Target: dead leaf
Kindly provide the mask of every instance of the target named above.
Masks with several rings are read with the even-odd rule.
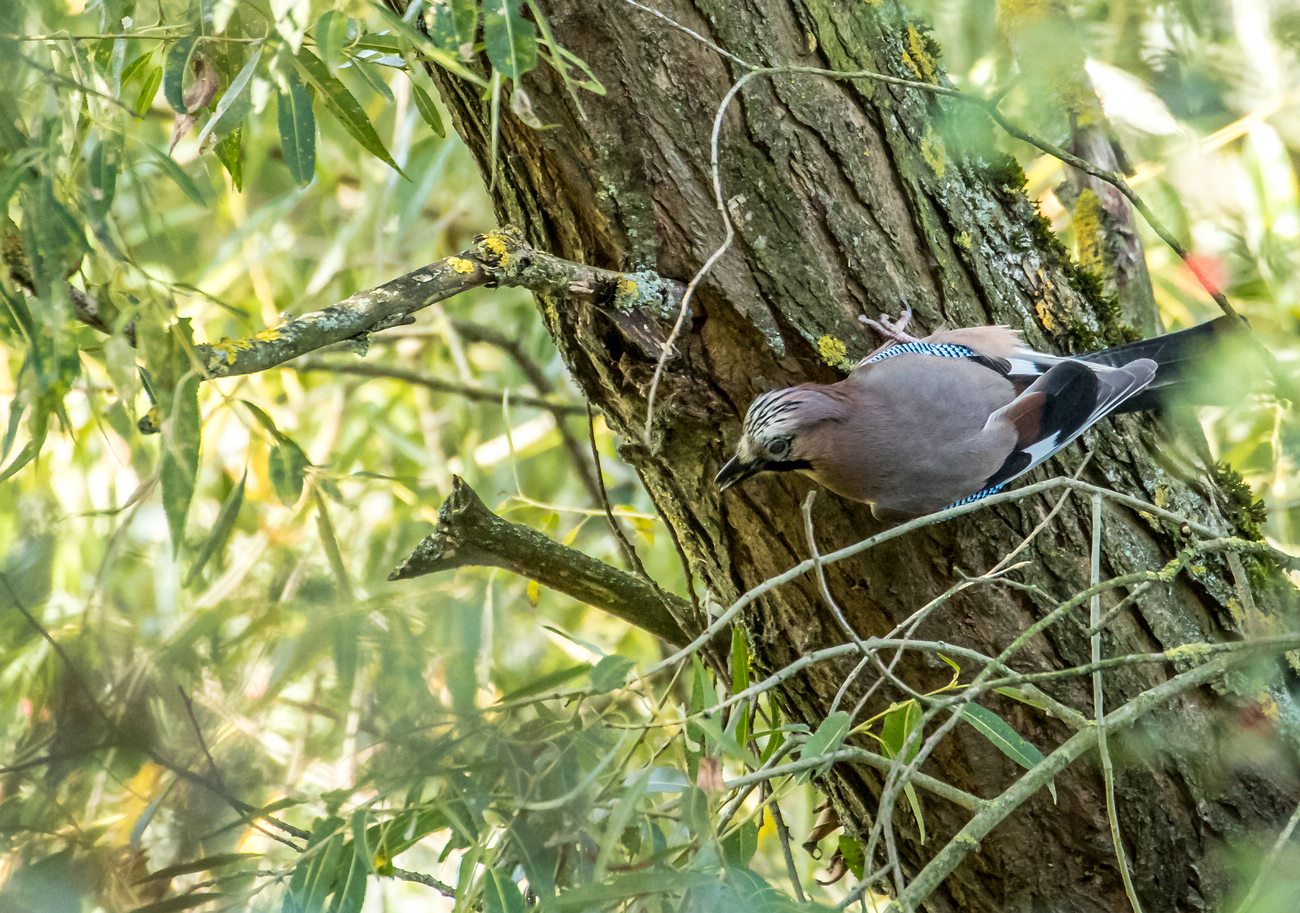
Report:
[[[818,884],[824,886],[832,885],[843,879],[849,870],[848,866],[841,851],[837,850],[828,863],[826,872],[827,876],[826,880],[819,878],[816,879]]]
[[[721,764],[718,759],[710,757],[700,757],[695,785],[706,792],[713,793],[723,792],[724,786]]]
[[[220,77],[215,67],[207,57],[199,52],[192,56],[191,65],[194,79],[184,93],[185,109],[191,114],[208,105],[214,98],[220,83]]]
[[[215,67],[207,57],[200,53],[195,53],[191,61],[193,80],[185,90],[183,97],[187,113],[178,116],[172,131],[167,151],[170,154],[178,143],[196,124],[195,112],[210,104],[215,96],[220,84],[220,77]]]
[[[817,845],[823,839],[841,827],[841,823],[836,812],[828,799],[817,807],[818,816],[806,839],[802,844],[802,848],[815,858],[820,858],[820,852]]]

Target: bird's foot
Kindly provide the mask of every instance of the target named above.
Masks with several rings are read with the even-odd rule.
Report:
[[[912,316],[912,311],[909,306],[902,313],[898,319],[894,320],[883,314],[877,319],[868,318],[864,315],[858,318],[862,324],[874,330],[887,340],[898,343],[915,342],[919,339],[906,332]]]

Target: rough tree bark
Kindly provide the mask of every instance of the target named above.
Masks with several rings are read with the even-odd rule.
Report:
[[[560,296],[540,297],[540,313],[579,386],[606,416],[697,575],[724,601],[808,556],[799,506],[811,483],[793,476],[763,478],[720,496],[711,483],[752,397],[777,385],[836,379],[850,360],[875,344],[857,330],[856,316],[912,308],[921,327],[999,322],[1023,329],[1030,344],[1049,350],[1076,350],[1122,338],[1118,316],[1054,238],[1022,191],[1019,168],[991,151],[992,132],[976,113],[917,89],[789,74],[751,80],[726,115],[721,137],[721,174],[737,240],[703,285],[659,393],[650,447],[641,441],[654,358],[605,315]],[[553,129],[533,130],[504,112],[494,165],[489,111],[477,89],[439,71],[436,77],[458,130],[478,159],[502,222],[518,225],[537,249],[611,270],[651,269],[673,279],[688,280],[724,237],[709,170],[710,132],[717,104],[743,70],[699,40],[617,0],[549,0],[542,5],[557,41],[589,63],[609,94],[570,96],[552,70],[538,69],[521,82],[537,117]],[[1247,718],[1268,735],[1291,713],[1276,665],[1271,676],[1185,694],[1139,734],[1117,741],[1120,817],[1142,902],[1151,913],[1212,908],[1229,883],[1220,842],[1285,820],[1300,793],[1293,755],[1269,735],[1244,756],[1236,723]],[[1085,758],[1057,779],[1058,804],[1040,794],[997,829],[924,905],[933,911],[1114,910],[1125,908],[1096,763]],[[656,7],[749,63],[875,71],[925,82],[943,79],[933,43],[892,4],[822,0],[657,0]],[[917,532],[830,571],[830,584],[858,633],[882,634],[967,572],[983,572],[1023,539],[1045,515],[1051,500],[1039,496]],[[1202,445],[1170,446],[1149,417],[1123,417],[1087,437],[1094,457],[1083,478],[1153,501],[1227,531],[1244,523],[1250,495],[1201,463]],[[1028,552],[1021,578],[1046,596],[982,585],[958,596],[920,630],[995,655],[1053,602],[1088,586],[1088,510],[1082,500],[1066,508]],[[1232,639],[1275,624],[1280,597],[1259,592],[1244,602],[1224,559],[1208,558],[1202,571],[1150,590],[1108,630],[1106,654],[1158,650],[1193,641]],[[756,664],[769,671],[843,637],[809,578],[774,591],[743,619]],[[1158,568],[1175,553],[1180,530],[1123,508],[1106,509],[1103,574]],[[981,796],[995,796],[1018,771],[983,738],[959,727],[924,770]],[[869,827],[882,779],[871,769],[840,763],[823,782],[849,830]],[[810,668],[780,692],[790,715],[816,725],[853,661]],[[921,846],[906,811],[897,816],[904,867],[914,873],[970,814],[930,797],[924,807],[931,840]],[[866,509],[822,493],[814,511],[821,549],[843,546],[880,528]],[[1017,663],[1023,669],[1052,669],[1089,660],[1084,625],[1066,622],[1035,641]],[[1070,730],[1030,708],[997,698],[990,704],[1044,752],[1063,742]],[[1174,672],[1139,665],[1106,675],[1107,704],[1113,708]],[[938,685],[950,674],[909,656],[898,668],[915,687]],[[1051,687],[1066,703],[1091,712],[1086,681]],[[1073,471],[1085,450],[1073,446],[1048,471]],[[679,619],[688,632],[702,628],[702,617]]]

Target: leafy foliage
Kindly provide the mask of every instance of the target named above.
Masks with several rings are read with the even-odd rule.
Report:
[[[410,6],[405,16],[367,2],[7,2],[0,5],[0,172],[5,422],[0,454],[0,710],[5,716],[0,824],[11,860],[3,890],[15,909],[171,910],[213,908],[354,911],[376,898],[423,909],[442,883],[456,889],[455,909],[789,909],[793,873],[819,906],[843,899],[844,886],[813,887],[818,862],[802,853],[787,868],[773,811],[782,809],[798,839],[812,829],[819,757],[850,745],[909,761],[923,736],[914,699],[859,727],[841,710],[813,729],[788,722],[766,694],[718,706],[753,685],[746,642],[736,631],[726,678],[693,661],[670,683],[637,674],[659,655],[649,639],[566,599],[506,576],[471,570],[396,587],[384,577],[425,531],[455,472],[495,497],[499,511],[616,564],[621,554],[572,456],[586,452],[583,424],[503,401],[493,408],[399,383],[292,370],[200,384],[193,343],[246,336],[466,246],[492,219],[473,162],[446,130],[425,65],[460,74],[500,116],[528,116],[521,78],[544,65],[572,92],[602,92],[597,73],[556,42],[532,0],[455,0]],[[1128,146],[1148,165],[1145,185],[1272,339],[1294,331],[1297,143],[1276,88],[1253,95],[1209,63],[1245,40],[1196,4],[1182,4],[1147,22],[1148,48],[1120,41],[1098,10],[1088,51],[1171,128],[1154,134],[1143,112],[1112,112]],[[490,289],[374,339],[372,359],[467,385],[577,399],[524,294]],[[1294,543],[1296,429],[1273,408],[1224,410],[1209,419],[1217,450],[1270,496],[1272,538]],[[670,539],[600,425],[596,428],[615,511],[654,578],[669,588],[683,579]],[[938,34],[956,78],[982,86],[1001,68],[979,3],[965,3],[964,35]],[[1192,323],[1206,306],[1183,268],[1150,243],[1156,290],[1170,319]],[[1042,757],[1000,715],[972,705],[965,719],[1019,765]],[[790,755],[812,764],[740,799],[730,780]],[[1056,166],[1029,158],[1031,185],[1063,232],[1072,217],[1052,199]],[[863,875],[863,848],[852,835],[822,836],[853,873]],[[1205,200],[1204,169],[1228,169],[1233,200]],[[915,826],[925,830],[923,797],[905,785]],[[1180,158],[1186,131],[1208,139]],[[1051,112],[1019,110],[1049,131]]]

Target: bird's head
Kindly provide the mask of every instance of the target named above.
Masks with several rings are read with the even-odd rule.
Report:
[[[760,472],[813,470],[816,448],[810,446],[812,438],[823,423],[839,418],[838,401],[824,386],[807,384],[762,394],[749,407],[735,454],[721,469],[714,480],[721,491]]]

